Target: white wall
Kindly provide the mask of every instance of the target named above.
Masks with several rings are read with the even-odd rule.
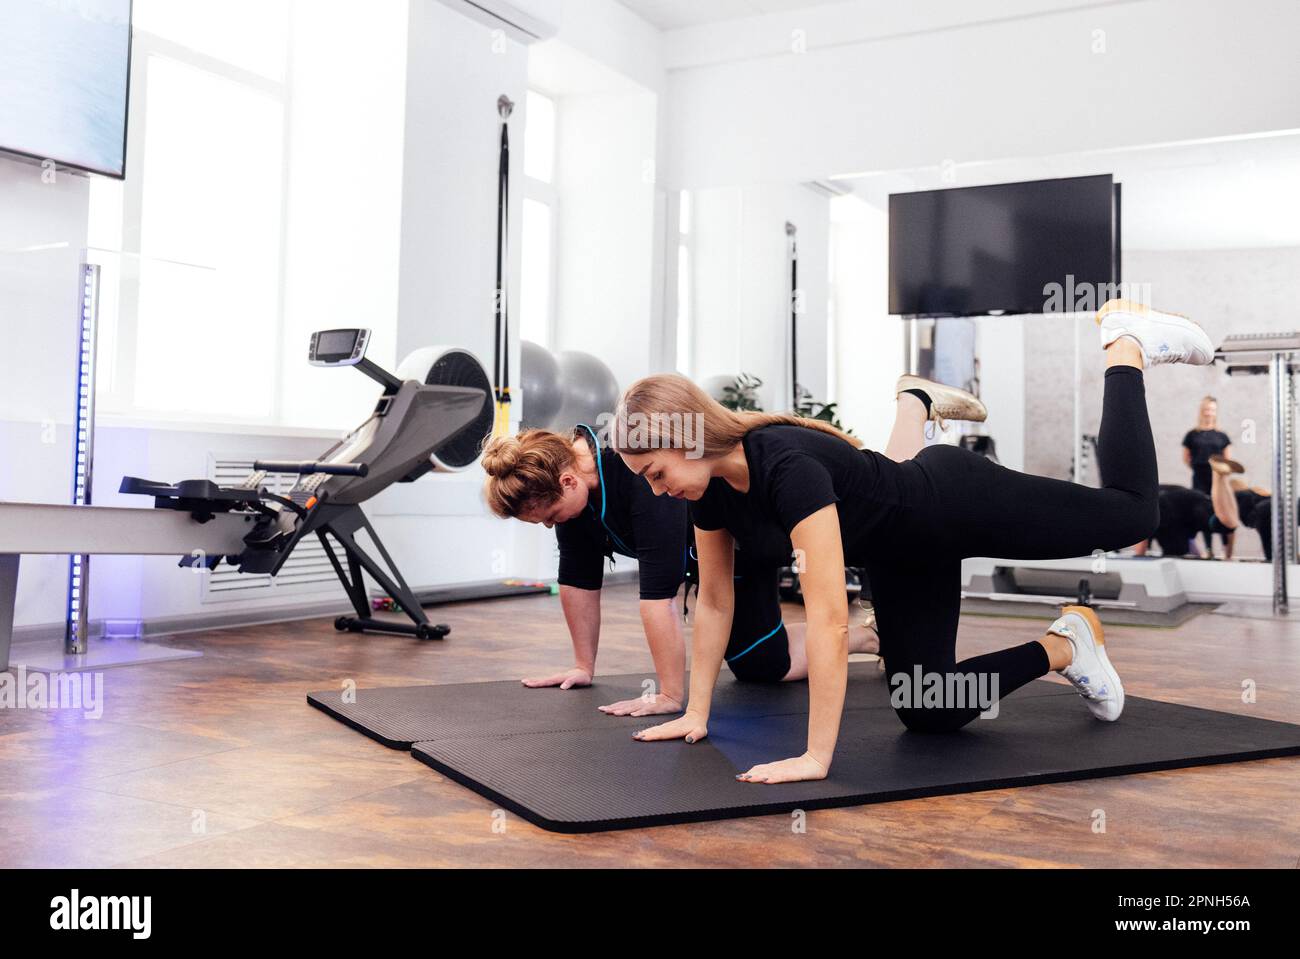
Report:
[[[0,501],[67,502],[71,494],[74,393],[74,365],[80,286],[78,265],[86,242],[88,182],[85,178],[59,174],[50,181],[37,166],[0,157],[0,291],[0,449]],[[62,619],[67,561],[61,557],[42,557],[25,560],[20,573],[15,624],[20,626],[34,618]]]
[[[563,0],[558,40],[603,62],[642,87],[657,93],[662,92],[666,82],[661,35],[658,30],[615,0]]]
[[[828,199],[801,185],[764,184],[692,192],[692,235],[694,288],[693,313],[695,376],[700,382],[715,375],[749,373],[764,380],[759,403],[766,410],[786,410],[791,406],[788,242],[784,226],[788,221],[797,225],[800,258],[799,285],[804,294],[804,311],[799,320],[799,379],[818,401],[827,401],[827,323],[829,288],[827,269],[830,219]]]
[[[850,196],[832,200],[832,270],[837,364],[836,392],[841,422],[858,436],[869,449],[885,450],[893,422],[895,409],[895,382],[904,369],[903,322],[887,313],[887,218],[884,211]]]
[[[558,228],[557,350],[580,350],[597,355],[609,365],[622,389],[651,371],[652,289],[654,267],[656,119],[657,96],[634,88],[623,92],[564,96],[559,100],[557,178],[560,201]]]
[[[0,157],[0,314],[0,332],[5,337],[0,352],[0,418],[35,423],[51,420],[70,425],[72,417],[73,359],[80,291],[78,268],[86,241],[88,180],[61,173],[48,183],[41,167]],[[10,465],[9,482],[25,489],[43,489],[54,479],[37,469],[17,471],[18,463],[5,456]],[[0,490],[0,498],[15,489]]]
[[[1300,5],[1284,0],[1153,0],[1065,9],[1062,4],[1020,1],[1007,8],[1013,17],[974,25],[951,25],[955,18],[971,19],[952,2],[940,4],[938,19],[927,15],[928,4],[847,4],[728,24],[704,32],[699,46],[725,51],[728,62],[713,63],[702,53],[687,55],[679,35],[670,36],[669,184],[679,188],[770,181],[796,182],[836,174],[1190,139],[1300,127],[1300,63],[1291,40],[1300,29]],[[900,21],[899,33],[862,35],[862,25],[874,17]],[[807,29],[807,53],[791,53],[791,29]],[[1104,31],[1105,53],[1093,53],[1098,30]],[[1021,8],[1047,11],[1035,17],[1013,18]]]
[[[1027,423],[1025,413],[1025,324],[1034,322],[1037,317],[1006,316],[979,318],[976,322],[976,354],[979,361],[980,396],[989,412],[980,432],[994,439],[999,462],[1012,469],[1024,471]]]
[[[308,13],[300,8],[294,17],[289,66],[289,130],[286,154],[291,173],[286,182],[284,332],[283,410],[286,423],[318,424],[322,396],[328,396],[331,425],[351,427],[374,401],[374,382],[354,373],[291,361],[304,358],[310,334],[320,329],[361,326],[373,329],[367,356],[390,370],[398,360],[396,341],[406,95],[408,0],[371,5],[361,17],[350,0],[312,0]],[[335,423],[334,410],[353,411]]]

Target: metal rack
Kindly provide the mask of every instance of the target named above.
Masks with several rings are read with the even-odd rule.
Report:
[[[1288,565],[1296,561],[1296,401],[1295,376],[1300,360],[1300,332],[1259,334],[1238,334],[1226,338],[1216,353],[1216,359],[1224,361],[1228,375],[1269,375],[1272,408],[1272,514],[1273,614],[1284,617],[1290,613],[1287,577]]]

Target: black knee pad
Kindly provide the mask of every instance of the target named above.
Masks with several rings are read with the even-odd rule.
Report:
[[[731,633],[726,653],[727,665],[738,680],[746,682],[770,683],[782,681],[790,670],[789,641],[782,619],[779,591],[779,567],[755,567],[738,560],[733,584],[734,602]]]
[[[928,734],[953,732],[965,726],[968,721],[966,717],[953,710],[937,708],[896,707],[894,712],[909,731]]]
[[[788,648],[788,640],[783,626],[775,635],[735,660],[727,660],[727,666],[738,681],[760,683],[774,683],[781,682],[790,670],[791,663]]]

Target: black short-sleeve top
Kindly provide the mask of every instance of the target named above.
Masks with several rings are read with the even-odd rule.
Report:
[[[1210,456],[1221,453],[1230,445],[1230,439],[1224,432],[1217,430],[1210,430],[1192,429],[1184,436],[1182,444],[1191,452],[1191,462],[1193,466],[1208,466]]]
[[[800,425],[773,424],[753,429],[743,437],[742,444],[749,469],[749,490],[742,494],[720,477],[712,478],[703,496],[690,503],[691,522],[701,530],[728,529],[738,549],[747,553],[749,561],[780,566],[789,564],[792,551],[790,533],[801,520],[830,504],[836,505],[846,565],[865,563],[868,552],[879,547],[878,537],[900,509],[900,497],[894,475],[882,469],[877,452],[857,448],[837,436]]]
[[[1212,487],[1212,470],[1208,459],[1213,455],[1220,454],[1230,446],[1230,438],[1224,433],[1218,430],[1207,430],[1193,429],[1185,435],[1182,445],[1189,450],[1194,487],[1208,493]]]
[[[592,591],[602,588],[604,561],[616,553],[637,559],[640,599],[669,599],[677,594],[686,572],[689,522],[686,502],[666,496],[656,497],[645,479],[630,471],[616,452],[607,447],[600,447],[594,429],[581,423],[576,429],[585,437],[597,465],[599,485],[590,495],[587,508],[576,517],[555,526],[559,555],[558,583]]]

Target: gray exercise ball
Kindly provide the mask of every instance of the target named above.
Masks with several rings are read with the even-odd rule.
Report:
[[[547,349],[531,341],[521,340],[521,365],[520,388],[522,395],[521,427],[547,429],[553,428],[565,396],[562,390],[559,365],[554,355]]]
[[[620,389],[614,374],[604,362],[589,353],[571,350],[561,352],[556,356],[561,386],[564,398],[555,421],[558,428],[566,428],[581,422],[597,427],[604,424],[613,413],[620,398]],[[599,419],[604,413],[606,420]]]

